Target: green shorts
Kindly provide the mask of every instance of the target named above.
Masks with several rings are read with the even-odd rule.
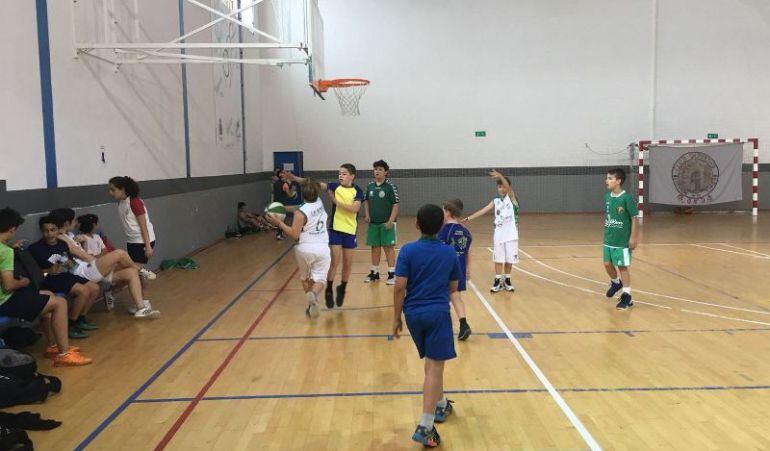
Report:
[[[387,230],[385,224],[371,224],[370,222],[367,232],[366,245],[373,247],[379,247],[383,246],[386,247],[395,246],[396,242],[396,223],[393,223],[389,230]]]
[[[618,248],[603,246],[603,261],[612,263],[615,267],[627,267],[631,265],[632,250],[625,248]]]

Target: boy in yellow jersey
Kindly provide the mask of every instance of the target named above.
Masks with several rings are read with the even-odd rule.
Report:
[[[356,169],[354,165],[347,163],[340,166],[338,178],[339,182],[320,183],[322,189],[327,190],[333,205],[331,214],[329,218],[329,244],[331,251],[331,264],[328,272],[325,299],[327,308],[333,308],[335,304],[339,307],[343,306],[346,288],[352,269],[353,250],[357,247],[357,215],[364,200],[364,192],[358,185],[354,184]],[[332,289],[333,282],[340,260],[342,260],[342,271],[341,284],[336,287],[336,300]],[[305,180],[291,174],[290,179],[299,182]]]

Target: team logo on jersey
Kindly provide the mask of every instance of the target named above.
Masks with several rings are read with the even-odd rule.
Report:
[[[680,202],[688,204],[700,204],[710,203],[713,201],[711,194],[717,185],[719,178],[719,168],[715,160],[707,154],[702,152],[688,152],[681,156],[674,164],[672,168],[672,180],[678,193],[677,197]]]
[[[379,191],[379,196],[380,198],[384,198],[385,196],[385,192],[383,191]]]
[[[616,209],[616,210],[618,214],[622,214],[625,211],[623,207],[622,206],[618,206]]]

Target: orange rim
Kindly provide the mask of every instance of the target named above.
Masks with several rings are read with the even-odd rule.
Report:
[[[365,86],[371,83],[368,79],[352,78],[339,78],[341,79],[323,80],[316,80],[313,84],[317,91],[322,92],[326,92],[330,88],[346,88],[360,86]]]

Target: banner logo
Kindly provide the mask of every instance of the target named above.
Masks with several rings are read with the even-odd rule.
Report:
[[[719,178],[719,168],[715,160],[707,154],[702,152],[688,152],[677,159],[672,168],[672,180],[678,192],[677,198],[680,202],[688,204],[707,204],[713,201],[711,194],[717,185]]]

